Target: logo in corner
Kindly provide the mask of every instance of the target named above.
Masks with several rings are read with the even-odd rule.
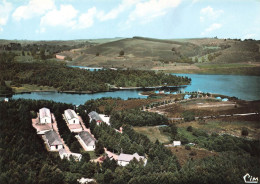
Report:
[[[247,173],[244,177],[243,175],[244,182],[247,183],[258,183],[258,177],[254,177]]]

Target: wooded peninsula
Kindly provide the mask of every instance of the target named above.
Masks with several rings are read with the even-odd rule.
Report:
[[[62,62],[52,61],[39,61],[28,63],[19,62],[14,62],[11,54],[1,54],[1,65],[0,69],[1,75],[0,79],[2,88],[2,95],[6,91],[10,92],[10,87],[20,87],[25,84],[54,87],[58,91],[65,91],[88,92],[92,93],[95,92],[108,91],[117,87],[142,87],[165,86],[173,86],[186,85],[190,83],[191,79],[186,77],[179,77],[162,73],[157,73],[153,71],[129,70],[131,69],[121,70],[115,70],[107,69],[95,71],[90,71],[66,66],[66,64]],[[5,86],[4,81],[10,81],[9,86]]]

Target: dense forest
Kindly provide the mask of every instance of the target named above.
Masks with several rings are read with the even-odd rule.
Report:
[[[71,105],[49,101],[23,100],[11,100],[8,102],[0,102],[0,183],[39,183],[43,184],[48,183],[77,183],[76,180],[82,177],[95,178],[98,183],[110,183],[114,184],[125,183],[137,184],[178,183],[244,183],[242,178],[247,172],[256,177],[260,173],[259,164],[259,141],[251,141],[229,136],[212,135],[208,135],[195,129],[192,130],[197,137],[199,145],[210,150],[214,150],[219,154],[199,160],[191,160],[181,167],[175,155],[163,145],[157,141],[153,144],[145,135],[135,132],[130,125],[123,125],[123,134],[116,133],[113,128],[104,124],[97,126],[94,121],[90,124],[90,128],[97,138],[99,142],[112,151],[119,152],[122,148],[124,152],[129,153],[137,152],[147,157],[148,161],[146,166],[133,161],[125,167],[118,166],[115,161],[107,159],[101,164],[90,163],[88,154],[82,152],[83,158],[80,162],[61,160],[56,153],[50,153],[46,151],[42,140],[36,133],[31,124],[31,119],[41,107],[46,107],[50,108],[57,118],[59,128],[64,139],[71,149],[77,150],[78,145],[74,144],[72,139],[69,145],[70,138],[65,137],[72,133],[66,132],[65,122],[59,118],[64,109],[74,107]],[[82,105],[78,107],[81,116],[87,119],[87,113],[92,110],[90,106]],[[137,113],[136,116],[141,118],[142,114]],[[176,131],[171,132],[176,134]]]
[[[91,91],[89,92],[108,91],[112,86],[123,87],[141,87],[156,86],[167,85],[172,86],[188,84],[190,83],[191,79],[184,77],[179,77],[172,75],[168,75],[161,73],[156,73],[152,71],[122,70],[107,70],[93,71],[93,72],[80,69],[72,68],[58,62],[50,61],[42,61],[31,63],[20,63],[10,62],[11,58],[9,59],[1,59],[1,63],[0,70],[1,76],[0,80],[7,81],[12,81],[10,85],[18,87],[24,84],[31,84],[45,86],[50,86],[56,88],[60,91]]]
[[[30,52],[28,53],[33,56],[40,55],[40,53],[44,53],[45,56],[55,57],[54,53],[60,53],[58,52],[66,51],[74,49],[81,48],[88,46],[90,46],[94,45],[86,41],[85,42],[69,44],[70,43],[62,42],[64,43],[58,41],[48,42],[44,41],[40,42],[36,43],[38,42],[21,43],[17,43],[13,42],[4,44],[2,44],[6,41],[2,41],[4,42],[0,44],[0,50],[11,52],[10,51],[14,52],[19,51],[25,52],[24,51]],[[46,59],[48,57],[43,57],[43,59]]]

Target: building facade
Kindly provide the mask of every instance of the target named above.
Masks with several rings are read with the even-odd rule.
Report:
[[[145,165],[146,165],[147,159],[146,160],[144,156],[139,156],[138,153],[134,153],[133,155],[129,154],[125,154],[121,153],[118,157],[117,163],[119,164],[117,165],[124,166],[125,166],[129,164],[131,160],[132,161],[135,158],[138,162],[142,160],[143,160],[144,164]]]
[[[68,109],[64,111],[65,118],[66,118],[69,124],[79,124],[79,118],[75,111],[71,109]]]
[[[59,136],[55,131],[51,130],[47,132],[46,131],[45,135],[47,143],[48,148],[49,146],[50,151],[57,151],[63,148],[64,148],[63,144]]]
[[[95,149],[95,144],[96,140],[95,139],[90,133],[86,131],[83,131],[79,133],[78,136],[80,143],[85,147],[87,151],[94,151]]]
[[[39,119],[41,124],[51,123],[51,114],[50,109],[43,107],[45,108],[40,109],[39,112]]]

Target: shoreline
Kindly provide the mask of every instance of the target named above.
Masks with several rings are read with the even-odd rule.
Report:
[[[160,88],[171,88],[178,87],[189,86],[187,85],[181,85],[177,86],[159,86],[141,87],[120,87],[110,88],[110,90],[100,91],[68,91],[50,90],[33,90],[29,91],[13,92],[12,96],[13,95],[18,94],[29,94],[35,92],[55,92],[59,93],[76,94],[94,94],[98,93],[111,92],[123,90],[150,90]]]

